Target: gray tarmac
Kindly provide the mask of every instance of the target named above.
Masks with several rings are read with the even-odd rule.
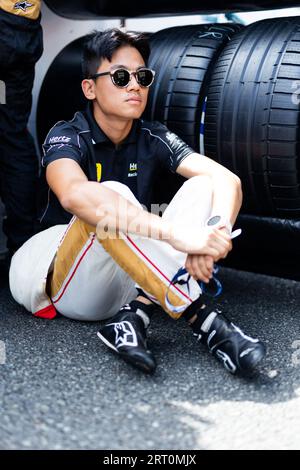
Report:
[[[293,281],[222,268],[220,275],[225,290],[217,304],[238,325],[248,333],[265,341],[269,353],[256,374],[250,378],[242,378],[230,375],[194,338],[183,320],[174,321],[165,315],[155,315],[150,328],[149,342],[158,362],[158,368],[153,376],[144,375],[124,362],[100,342],[96,335],[97,323],[76,322],[61,317],[51,321],[34,318],[11,299],[5,273],[0,274],[0,449],[7,449],[224,449],[300,449],[300,283]]]

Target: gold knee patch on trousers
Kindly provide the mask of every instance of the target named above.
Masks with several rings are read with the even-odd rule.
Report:
[[[95,228],[85,223],[78,218],[74,218],[74,222],[71,222],[63,239],[59,247],[56,257],[52,274],[50,281],[50,295],[52,299],[57,296],[61,289],[65,280],[73,266],[78,255],[86,243],[90,238],[90,234],[95,232]]]
[[[108,238],[103,240],[99,240],[103,247],[124,271],[144,290],[157,299],[162,307],[172,318],[177,319],[183,314],[181,313],[175,313],[168,310],[165,304],[165,298],[168,287],[147,265],[134,251],[132,251],[125,241],[121,238],[115,239]],[[174,306],[180,306],[185,304],[179,296],[178,296],[170,289],[168,294],[169,300]]]
[[[176,319],[180,317],[183,313],[175,313],[168,310],[165,304],[165,297],[169,286],[159,278],[150,268],[127,244],[122,238],[107,238],[103,240],[98,238],[98,240],[104,248],[121,268],[144,290],[157,299],[162,307],[172,318]],[[95,227],[89,225],[77,218],[70,224],[58,250],[55,261],[53,271],[49,280],[51,298],[55,298],[61,290],[66,279],[74,265],[76,259],[86,243],[90,238],[90,233],[95,234]],[[181,298],[170,288],[168,295],[169,301],[175,306],[180,306],[185,304]]]

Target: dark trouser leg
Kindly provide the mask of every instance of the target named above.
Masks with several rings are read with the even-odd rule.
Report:
[[[31,94],[34,76],[34,64],[22,65],[17,63],[4,70],[0,70],[0,79],[4,81],[6,86],[6,105],[0,105],[0,185],[1,197],[5,205],[7,218],[4,222],[3,229],[8,239],[8,247],[13,250],[18,248],[33,235],[36,216],[36,189],[38,174],[38,160],[33,140],[27,129],[27,124],[32,102]]]

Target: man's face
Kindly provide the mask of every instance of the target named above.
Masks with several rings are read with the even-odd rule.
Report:
[[[95,94],[94,109],[97,114],[97,109],[105,115],[126,120],[139,119],[146,106],[149,88],[139,86],[133,74],[127,87],[121,88],[114,85],[109,74],[97,78],[94,85],[94,92]],[[103,60],[96,73],[111,71],[120,68],[124,68],[131,72],[136,70],[140,67],[145,66],[144,60],[138,50],[133,47],[127,46],[122,46],[114,52],[110,63],[107,59]]]

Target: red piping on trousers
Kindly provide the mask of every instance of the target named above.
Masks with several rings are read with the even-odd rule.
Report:
[[[126,235],[126,236],[129,241],[138,251],[159,273],[171,284],[171,280],[168,279],[165,274],[161,272],[159,268],[145,255],[138,247],[128,235]],[[191,302],[193,302],[194,301],[183,292],[175,285],[173,283],[173,286],[177,291]]]

